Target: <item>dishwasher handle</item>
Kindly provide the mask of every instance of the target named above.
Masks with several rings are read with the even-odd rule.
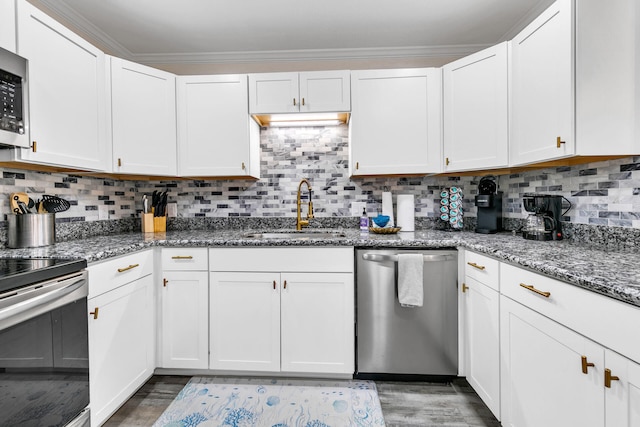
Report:
[[[362,256],[363,259],[367,261],[380,262],[398,262],[398,255],[388,254],[364,253]],[[437,262],[450,261],[455,259],[454,255],[448,254],[424,254],[423,257],[424,262]]]

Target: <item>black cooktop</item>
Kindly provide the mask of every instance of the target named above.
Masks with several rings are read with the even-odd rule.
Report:
[[[38,258],[0,258],[0,294],[8,292],[40,282],[52,279],[79,271],[87,267],[87,262],[83,259],[60,259]]]

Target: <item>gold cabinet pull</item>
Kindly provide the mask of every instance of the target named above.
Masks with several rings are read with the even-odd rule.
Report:
[[[93,312],[88,313],[93,316],[93,319],[98,319],[99,309],[99,307],[95,307]]]
[[[118,158],[117,162],[117,166],[120,167],[122,166],[122,162],[121,158]]]
[[[273,290],[276,290],[276,282],[274,279],[273,284]]]
[[[129,267],[121,268],[117,269],[117,270],[119,273],[124,272],[130,270],[139,266],[139,264],[133,264],[131,265],[127,266]]]
[[[467,264],[477,269],[481,270],[485,270],[486,267],[472,262],[467,262]]]
[[[37,150],[37,141],[32,141],[32,145],[31,146],[32,152],[34,152],[34,154]]]
[[[168,280],[165,278],[163,278],[163,287],[166,287],[168,283]]]
[[[447,167],[450,163],[450,161],[448,157],[446,157],[445,160],[445,164]]]
[[[285,280],[283,284],[283,288],[286,289],[287,287],[287,281]]]
[[[587,357],[585,356],[581,356],[581,361],[582,373],[587,374],[588,374],[588,367],[593,367],[596,365],[593,363],[588,362]]]
[[[464,283],[462,283],[462,292],[465,293],[466,293],[466,291],[470,288]]]
[[[301,104],[303,105],[301,106],[305,106],[305,98],[302,98]]]
[[[551,292],[541,291],[537,289],[532,285],[527,285],[523,283],[520,283],[520,286],[533,292],[540,295],[544,296],[545,298],[549,298],[551,294],[549,293]]]
[[[246,168],[245,164],[246,163],[242,162],[241,167],[242,170],[245,170]]]
[[[565,141],[562,141],[560,136],[558,136],[557,139],[557,148],[561,148],[562,144],[565,144]]]
[[[296,106],[297,105],[296,100],[296,98],[293,98],[293,105]]]
[[[356,170],[360,169],[359,168],[359,162],[356,162]]]
[[[604,371],[604,384],[606,388],[611,388],[611,381],[618,381],[621,379],[617,376],[613,376],[611,370],[607,368]]]
[[[189,259],[193,259],[193,256],[189,255],[185,256],[183,256],[177,255],[179,256],[172,256],[172,259],[178,260]]]

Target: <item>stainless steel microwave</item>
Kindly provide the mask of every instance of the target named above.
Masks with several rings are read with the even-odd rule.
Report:
[[[7,50],[0,48],[0,145],[4,145],[24,147],[29,147],[29,114],[27,64],[27,60]]]

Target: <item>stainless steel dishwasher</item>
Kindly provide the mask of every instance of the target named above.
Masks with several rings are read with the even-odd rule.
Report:
[[[449,379],[458,374],[457,254],[457,250],[357,249],[355,253],[356,259],[356,281],[357,303],[356,342],[357,348],[356,377],[372,379]],[[397,278],[398,255],[404,253],[420,253],[424,256],[423,275],[423,287],[424,299],[422,307],[405,308],[398,303]]]

